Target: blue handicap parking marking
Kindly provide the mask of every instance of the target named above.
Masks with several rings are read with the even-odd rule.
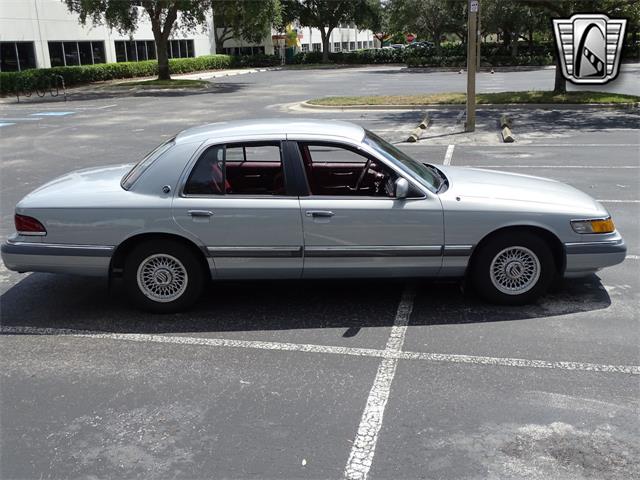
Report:
[[[4,127],[8,126],[15,125],[15,123],[12,123],[0,122],[0,127]]]
[[[64,116],[76,113],[71,111],[61,112],[51,111],[49,112],[42,112],[29,114],[32,116]]]

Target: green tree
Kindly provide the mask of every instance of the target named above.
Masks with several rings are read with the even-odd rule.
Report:
[[[320,31],[323,51],[323,62],[329,62],[329,43],[331,32],[342,23],[353,23],[362,28],[369,28],[376,31],[379,22],[380,4],[379,0],[282,0],[284,11],[284,18],[286,22],[297,20],[302,26],[316,28]]]
[[[281,27],[281,4],[279,0],[210,0],[214,17],[216,49],[217,53],[223,53],[224,42],[232,38],[242,38],[248,42],[258,43],[271,33],[271,26]]]
[[[95,26],[104,24],[122,33],[130,33],[136,30],[142,11],[146,14],[150,21],[157,49],[158,65],[158,78],[162,80],[170,79],[167,48],[171,32],[177,29],[191,30],[206,23],[206,16],[211,7],[210,0],[141,0],[135,4],[129,1],[119,0],[62,0],[70,11],[79,14],[80,22],[84,25],[89,19]]]
[[[390,0],[388,4],[391,29],[397,32],[409,32],[417,34],[418,38],[427,38],[432,40],[439,52],[442,38],[446,33],[459,31],[461,26],[464,22],[464,2],[453,0]]]
[[[518,53],[518,42],[520,38],[527,40],[531,50],[533,42],[533,36],[535,32],[543,30],[547,27],[548,21],[539,11],[528,5],[520,3],[516,3],[512,0],[484,0],[481,4],[481,9],[482,25],[484,33],[496,33],[501,35],[505,47],[511,49],[511,54],[515,57]]]

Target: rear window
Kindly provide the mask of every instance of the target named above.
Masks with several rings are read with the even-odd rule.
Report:
[[[174,137],[160,145],[150,152],[131,169],[123,178],[121,182],[122,189],[128,190],[153,163],[158,158],[175,144],[175,137]]]

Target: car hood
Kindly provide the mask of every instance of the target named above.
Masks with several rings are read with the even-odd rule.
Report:
[[[444,195],[451,196],[459,196],[467,198],[480,198],[501,201],[522,202],[554,205],[578,212],[607,214],[606,209],[595,200],[585,193],[571,186],[554,180],[533,176],[485,169],[444,166],[437,165],[439,169],[443,171],[449,181],[449,188]]]
[[[121,179],[131,168],[132,164],[121,164],[85,169],[74,171],[54,179],[31,192],[19,202],[18,207],[37,208],[77,207],[99,205],[107,199],[111,199],[117,194],[121,195],[125,192],[120,185]]]

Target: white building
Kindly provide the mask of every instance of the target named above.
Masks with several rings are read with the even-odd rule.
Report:
[[[123,35],[104,26],[93,26],[90,20],[84,26],[80,24],[78,14],[70,13],[62,0],[0,0],[0,71],[18,71],[30,68],[42,68],[100,63],[149,60],[157,58],[156,47],[146,12],[141,11],[138,27],[132,35]],[[205,27],[189,32],[173,29],[169,47],[169,58],[193,57],[217,53],[213,32],[213,19],[210,14]],[[378,47],[371,31],[358,29],[355,25],[342,25],[332,31],[330,39],[330,52],[341,52]],[[224,43],[224,52],[232,55],[261,53],[281,55],[284,42],[277,40],[278,34],[273,30],[272,35],[259,44],[251,44],[239,39],[230,39]],[[320,30],[297,26],[301,51],[322,51]]]
[[[344,24],[334,29],[330,36],[330,52],[345,52],[371,48],[378,48],[379,44],[370,30],[360,30],[354,25]],[[269,54],[280,54],[279,48],[282,48],[283,42],[276,39],[281,36],[274,29],[271,36],[257,44],[248,42],[236,38],[225,41],[223,49],[225,53],[233,55],[262,53]],[[300,51],[305,52],[313,51],[322,52],[322,47],[321,33],[317,28],[303,27],[295,25],[299,37]]]
[[[0,71],[15,71],[30,68],[45,68],[53,66],[83,65],[97,63],[154,59],[157,57],[154,39],[146,13],[140,12],[140,21],[137,30],[131,35],[123,35],[116,31],[103,26],[94,27],[89,20],[84,27],[79,22],[78,15],[69,12],[65,4],[60,0],[0,0]],[[189,32],[173,31],[170,39],[169,58],[190,57],[213,54],[216,52],[214,36],[212,30],[213,20],[209,18],[207,28]]]

